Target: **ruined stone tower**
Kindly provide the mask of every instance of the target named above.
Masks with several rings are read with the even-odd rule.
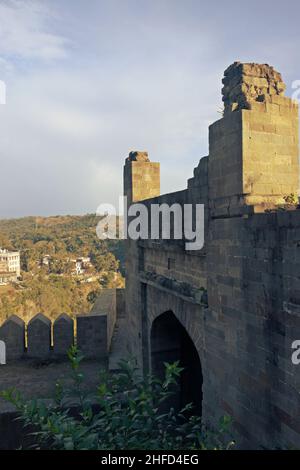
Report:
[[[130,201],[142,200],[148,209],[152,204],[205,204],[205,245],[200,251],[187,251],[182,240],[141,240],[127,242],[126,289],[126,304],[128,349],[137,356],[140,367],[146,372],[151,370],[160,376],[165,361],[179,360],[185,369],[178,396],[178,405],[193,401],[205,420],[215,425],[223,414],[232,416],[234,434],[240,448],[300,447],[300,369],[291,362],[291,343],[300,337],[300,211],[296,204],[286,204],[297,200],[299,184],[298,105],[283,94],[285,88],[280,74],[270,66],[235,62],[225,72],[223,80],[224,116],[209,127],[209,156],[202,158],[184,190],[159,196],[158,170],[145,154],[131,155],[125,164],[124,189]]]
[[[224,118],[211,125],[209,131],[209,196],[212,215],[227,215],[241,212],[244,205],[253,206],[255,211],[261,211],[285,202],[284,198],[291,194],[298,196],[299,165],[298,156],[298,105],[289,98],[284,95],[285,86],[282,80],[281,75],[268,65],[246,64],[236,62],[224,72],[223,84]]]
[[[143,200],[150,197],[154,197],[160,194],[160,164],[158,163],[150,162],[147,152],[132,151],[126,159],[124,170],[124,195],[127,196],[129,203]]]

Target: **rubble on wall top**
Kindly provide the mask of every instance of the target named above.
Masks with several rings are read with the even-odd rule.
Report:
[[[267,64],[245,63],[235,62],[225,70],[222,82],[224,86],[222,89],[223,100],[225,107],[225,111],[233,111],[239,109],[250,109],[252,101],[266,101],[268,96],[277,95],[284,95],[285,86],[280,73],[276,71],[273,67]]]
[[[146,151],[131,151],[126,159],[126,163],[128,161],[149,162],[150,162],[150,160],[148,156],[148,152]]]
[[[275,70],[274,67],[267,64],[248,63],[244,63],[236,61],[232,64],[225,70],[224,75],[223,83],[228,79],[230,79],[235,76],[240,75],[250,76],[257,77],[263,77],[275,80],[276,81],[282,82],[282,78],[280,73]]]

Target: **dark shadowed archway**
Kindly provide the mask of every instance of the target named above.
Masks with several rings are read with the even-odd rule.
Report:
[[[172,312],[169,311],[162,314],[153,321],[151,332],[151,363],[153,375],[159,378],[163,378],[165,369],[164,362],[173,362],[178,360],[184,369],[181,375],[178,391],[168,404],[178,410],[185,406],[188,403],[193,403],[194,407],[191,414],[201,416],[202,408],[202,382],[203,382],[200,358],[193,342],[186,330]]]

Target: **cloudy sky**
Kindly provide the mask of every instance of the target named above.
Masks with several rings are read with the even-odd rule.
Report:
[[[161,162],[162,192],[182,189],[200,158],[208,152],[208,125],[220,117],[222,72],[234,60],[270,63],[282,73],[290,95],[292,82],[300,78],[299,54],[300,44],[299,26],[300,4],[298,0],[285,2],[277,7],[277,2],[253,0],[249,3],[238,1],[162,0],[0,0],[0,77],[7,85],[7,103],[0,106],[0,218],[27,215],[74,214],[94,212],[100,203],[115,203],[122,192],[122,167],[129,150],[148,150],[151,160]]]

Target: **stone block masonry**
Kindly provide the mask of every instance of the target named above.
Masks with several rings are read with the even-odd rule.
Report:
[[[96,300],[94,305],[91,311],[92,314],[106,315],[107,319],[107,328],[106,326],[107,334],[106,342],[107,344],[107,348],[109,351],[115,326],[117,319],[117,314],[119,310],[119,306],[118,297],[123,294],[123,289],[108,289],[102,289],[99,295]]]
[[[15,315],[12,315],[3,323],[0,329],[0,339],[4,341],[6,345],[6,359],[9,363],[9,361],[14,360],[21,358],[24,354],[25,350],[25,325],[24,321]]]
[[[212,216],[237,215],[248,210],[245,206],[257,212],[273,208],[277,205],[285,203],[284,197],[290,194],[298,195],[299,164],[298,145],[298,104],[283,95],[285,87],[280,74],[271,67],[264,65],[235,63],[225,71],[223,98],[225,105],[224,118],[211,125],[209,129],[209,143],[210,147],[209,164],[209,202]]]
[[[145,372],[161,370],[164,361],[176,358],[187,367],[179,389],[181,403],[193,394],[204,419],[216,426],[221,415],[228,414],[233,418],[233,431],[239,448],[247,449],[278,448],[300,448],[300,366],[293,365],[291,343],[300,337],[300,209],[285,203],[288,195],[297,200],[299,187],[298,105],[284,94],[285,87],[280,73],[266,64],[244,64],[236,62],[225,71],[223,83],[224,116],[209,127],[209,155],[201,159],[185,190],[159,196],[159,168],[144,155],[139,159],[139,152],[129,156],[124,166],[124,194],[129,196],[129,203],[141,200],[148,208],[151,204],[196,203],[205,205],[205,246],[198,252],[187,252],[178,240],[126,240],[126,332],[128,349],[137,357],[140,368]],[[192,348],[197,350],[199,367]],[[137,174],[133,169],[133,165],[140,166]],[[193,380],[201,375],[203,380]]]
[[[223,100],[225,108],[225,112],[230,112],[239,109],[251,109],[251,104],[255,101],[263,101],[267,98],[275,96],[283,96],[286,87],[282,80],[281,74],[274,70],[275,69],[267,64],[243,63],[235,62],[225,70],[222,82],[224,86],[222,89]]]
[[[125,186],[129,189],[125,194],[127,197],[129,202],[140,201],[147,198],[156,196],[160,194],[160,164],[156,163],[150,162],[147,152],[130,152],[129,156],[126,160],[126,163],[124,169],[124,180],[128,182]],[[136,184],[131,184],[131,182],[136,182]]]
[[[67,314],[61,314],[55,321],[53,325],[53,351],[56,356],[65,356],[70,347],[74,344],[74,322]]]
[[[48,358],[50,353],[51,339],[51,322],[48,318],[41,314],[37,314],[28,324],[27,330],[28,346],[28,356],[31,357],[44,359]]]
[[[90,359],[94,359],[98,357],[102,358],[106,357],[108,353],[107,342],[107,316],[105,315],[90,314],[89,316],[83,315],[77,315],[77,345],[80,350],[86,358]]]

